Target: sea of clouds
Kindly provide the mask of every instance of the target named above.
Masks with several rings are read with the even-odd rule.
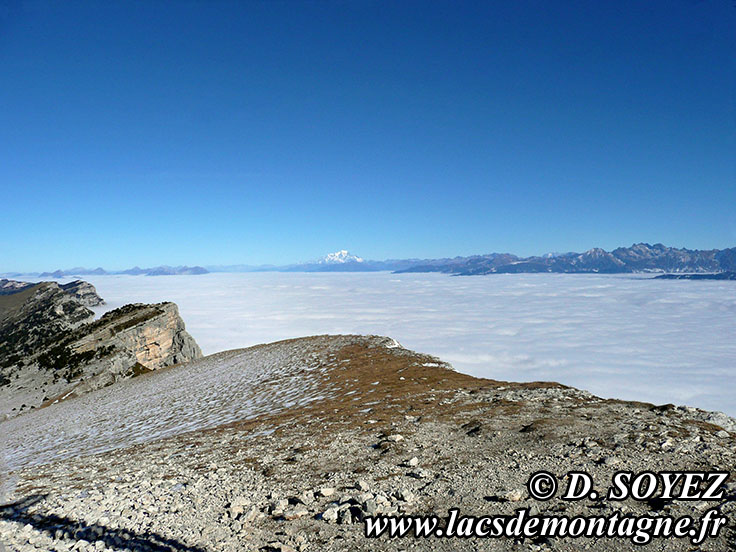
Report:
[[[655,280],[650,277],[630,276],[532,274],[457,277],[433,274],[345,273],[249,273],[188,276],[87,276],[112,308],[131,302],[176,301],[189,330],[205,354],[298,336],[344,333],[391,335],[406,347],[441,357],[461,372],[494,379],[519,381],[552,380],[593,392],[600,396],[664,403],[685,404],[736,415],[736,282]]]

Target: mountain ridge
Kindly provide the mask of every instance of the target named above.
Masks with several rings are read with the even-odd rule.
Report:
[[[510,254],[495,254],[462,258],[448,263],[436,263],[432,265],[418,265],[398,272],[428,272],[435,271],[457,275],[475,275],[517,273],[649,273],[713,273],[733,271],[736,267],[736,248],[721,250],[692,250],[669,247],[659,244],[638,243],[628,247],[619,247],[609,252],[601,248],[594,248],[582,253],[569,253],[521,258]]]
[[[596,247],[583,252],[549,253],[537,256],[522,257],[506,252],[428,259],[407,258],[403,259],[371,260],[352,254],[345,248],[316,260],[284,265],[249,265],[245,264],[171,267],[167,265],[147,268],[134,267],[126,270],[108,271],[100,267],[93,269],[79,268],[27,274],[42,277],[63,278],[73,276],[119,274],[156,276],[161,275],[197,275],[212,272],[370,272],[387,271],[397,273],[437,272],[461,276],[520,273],[600,273],[605,274],[628,273],[716,273],[736,271],[736,248],[699,250],[666,246],[660,243],[652,244],[641,242],[627,247],[619,247],[609,251]],[[5,273],[5,277],[17,277],[21,273]]]
[[[373,261],[351,255],[345,250],[329,255],[325,259],[338,254],[347,260],[330,263],[323,260],[310,263],[264,268],[263,271],[306,272],[349,272],[390,271],[396,273],[410,273],[437,272],[461,276],[515,273],[654,273],[718,273],[736,270],[736,248],[725,249],[697,250],[669,247],[659,243],[653,245],[641,242],[628,247],[619,247],[609,252],[601,248],[593,248],[584,252],[550,253],[540,256],[522,257],[509,253],[495,253],[434,259],[391,259],[383,261]],[[358,263],[349,257],[361,259]]]
[[[89,269],[82,267],[77,267],[69,269],[58,269],[52,272],[30,273],[26,274],[18,273],[12,273],[6,274],[11,276],[30,275],[35,275],[41,278],[63,278],[71,276],[106,275],[126,274],[131,275],[145,275],[149,276],[172,275],[192,275],[205,274],[209,272],[206,268],[199,266],[177,266],[161,265],[156,267],[142,268],[135,266],[128,269],[116,271],[108,271],[100,267],[93,269]]]

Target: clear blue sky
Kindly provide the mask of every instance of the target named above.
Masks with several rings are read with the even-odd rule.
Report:
[[[335,1],[303,2],[4,2],[0,4],[0,199],[2,206],[0,272],[100,265],[110,269],[165,264],[285,263],[313,258],[343,247],[368,258],[434,257],[505,251],[523,255],[624,245],[644,241],[694,248],[722,248],[736,245],[736,6],[729,0],[530,2]]]

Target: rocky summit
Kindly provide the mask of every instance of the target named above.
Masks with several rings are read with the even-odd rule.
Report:
[[[96,321],[89,307],[103,303],[93,286],[84,281],[76,281],[61,286],[55,282],[12,286],[13,291],[0,295],[0,416],[13,416],[40,406],[69,398],[151,370],[201,357],[201,351],[186,330],[175,303],[162,303],[153,305],[131,304],[109,312]]]
[[[60,288],[64,291],[74,296],[82,304],[87,307],[92,307],[104,304],[104,300],[98,295],[93,285],[87,282],[80,280],[76,280],[65,284],[61,284]]]
[[[65,284],[58,284],[55,282],[45,282],[46,287],[51,287],[58,286],[59,289],[76,298],[79,303],[87,307],[92,307],[104,304],[104,300],[98,295],[94,286],[87,282],[80,280],[76,280]],[[38,285],[33,283],[6,279],[0,279],[0,295],[7,295],[14,294]]]
[[[185,551],[500,550],[516,551],[657,550],[721,552],[735,548],[736,485],[732,479],[722,482],[718,501],[665,499],[611,501],[587,495],[583,500],[533,500],[526,485],[533,472],[547,471],[564,486],[568,472],[587,472],[598,489],[606,489],[617,472],[657,470],[731,471],[736,463],[736,422],[728,417],[683,407],[609,400],[554,383],[508,383],[461,375],[437,358],[409,351],[390,338],[367,336],[315,336],[225,352],[156,371],[15,417],[0,424],[7,466],[6,503],[0,510],[0,541],[13,550],[102,551],[125,550]],[[446,515],[455,507],[464,515],[514,515],[524,508],[532,515],[568,516],[593,515],[700,517],[712,507],[731,520],[719,534],[694,547],[688,538],[655,539],[642,547],[625,538],[395,538],[366,539],[364,519],[382,515]]]

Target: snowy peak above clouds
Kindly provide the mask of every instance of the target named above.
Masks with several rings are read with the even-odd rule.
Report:
[[[329,254],[317,261],[320,264],[340,264],[356,262],[356,263],[360,263],[364,262],[364,259],[355,255],[351,254],[345,249]]]
[[[384,262],[367,261],[362,258],[352,254],[347,250],[343,249],[333,253],[330,253],[318,260],[278,267],[264,268],[260,270],[271,270],[285,272],[365,272],[385,270],[393,270],[393,267],[386,267]]]

